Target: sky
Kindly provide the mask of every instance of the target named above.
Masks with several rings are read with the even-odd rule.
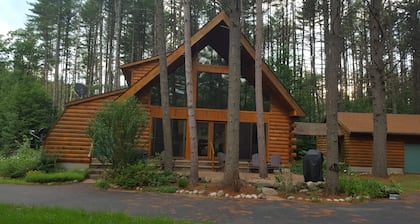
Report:
[[[24,28],[25,24],[27,20],[27,14],[30,14],[29,8],[31,7],[28,2],[33,2],[36,0],[0,0],[0,34],[5,35],[9,32],[20,28]]]

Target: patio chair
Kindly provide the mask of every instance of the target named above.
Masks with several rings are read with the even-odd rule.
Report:
[[[225,154],[222,152],[218,152],[217,154],[218,164],[221,170],[224,170],[225,162]]]
[[[279,155],[271,155],[271,162],[269,163],[267,168],[268,172],[273,172],[274,170],[278,170],[281,174],[282,170],[281,172],[281,156]]]
[[[256,153],[252,155],[251,161],[249,167],[249,171],[252,172],[258,172],[259,168],[259,162],[258,153]]]

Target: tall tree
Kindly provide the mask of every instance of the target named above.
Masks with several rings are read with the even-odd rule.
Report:
[[[338,124],[337,120],[338,102],[338,75],[340,72],[341,55],[340,48],[340,35],[341,17],[340,13],[341,9],[341,0],[330,0],[330,18],[324,18],[326,23],[330,19],[331,23],[328,34],[326,33],[328,41],[325,47],[327,55],[326,62],[326,84],[327,90],[326,103],[327,109],[326,113],[327,133],[327,187],[327,191],[332,194],[336,194],[338,191],[338,177],[339,179],[338,166],[339,159],[338,152]],[[326,0],[323,4],[328,4]]]
[[[191,0],[184,0],[184,31],[185,63],[185,69],[187,97],[188,118],[189,130],[191,160],[190,173],[190,183],[194,184],[198,182],[199,177],[198,172],[198,150],[197,133],[197,129],[195,113],[195,101],[193,89],[192,66],[191,38]]]
[[[171,121],[169,107],[169,100],[168,77],[167,61],[166,54],[166,50],[164,18],[164,13],[163,0],[156,0],[156,25],[157,37],[156,41],[159,58],[160,78],[161,108],[162,106],[162,119],[164,142],[164,165],[166,170],[171,170],[173,165],[172,163],[173,157],[172,140],[171,125]]]
[[[231,0],[229,7],[228,5],[231,22],[229,29],[229,76],[228,99],[228,117],[227,124],[226,161],[223,181],[225,186],[239,192],[241,186],[239,174],[239,131],[240,91],[241,65],[240,52],[241,18],[241,0]]]
[[[255,58],[255,88],[257,123],[257,136],[258,144],[259,166],[259,175],[261,178],[265,178],[269,175],[267,174],[266,157],[266,150],[264,116],[263,104],[262,71],[262,61],[263,35],[263,27],[262,4],[262,0],[257,0],[256,5],[256,22],[257,20],[256,27]]]
[[[120,62],[120,50],[121,40],[122,20],[122,16],[123,12],[122,7],[122,0],[116,0],[115,5],[115,18],[116,16],[115,23],[115,35],[116,33],[115,40],[115,79],[113,85],[115,89],[119,89],[120,87],[120,77],[121,73],[119,68]]]
[[[409,26],[412,26],[412,29],[410,29],[410,35],[412,50],[413,61],[412,64],[412,71],[414,83],[414,95],[415,103],[414,101],[415,109],[415,113],[420,114],[420,37],[420,1],[416,0],[413,1],[409,0],[407,6],[409,13],[409,18],[408,20]]]
[[[382,0],[372,0],[369,8],[370,12],[369,29],[370,27],[370,38],[371,58],[370,77],[372,85],[373,122],[373,147],[372,170],[372,174],[377,177],[387,177],[387,155],[386,157],[387,127],[386,105],[385,96],[385,79],[383,55],[384,55],[384,43],[383,10],[383,5]]]

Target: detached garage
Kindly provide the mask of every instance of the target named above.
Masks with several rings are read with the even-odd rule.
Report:
[[[387,114],[388,135],[387,138],[387,158],[389,173],[420,173],[420,115],[414,114]],[[370,113],[360,113],[338,112],[338,122],[342,136],[340,136],[340,157],[343,162],[351,167],[356,171],[370,171],[372,162],[373,130],[373,115]],[[319,149],[325,150],[326,146],[320,143],[325,142],[325,135],[317,137],[317,144]]]

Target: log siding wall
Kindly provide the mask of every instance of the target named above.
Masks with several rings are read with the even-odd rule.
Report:
[[[123,91],[118,91],[111,93],[93,97],[90,99],[85,99],[78,102],[74,102],[67,105],[63,113],[49,132],[44,142],[44,148],[47,153],[58,156],[58,162],[83,163],[90,163],[90,159],[89,154],[91,146],[91,139],[87,136],[86,131],[90,119],[94,118],[96,111],[104,106],[105,102],[113,100],[120,95]]]

